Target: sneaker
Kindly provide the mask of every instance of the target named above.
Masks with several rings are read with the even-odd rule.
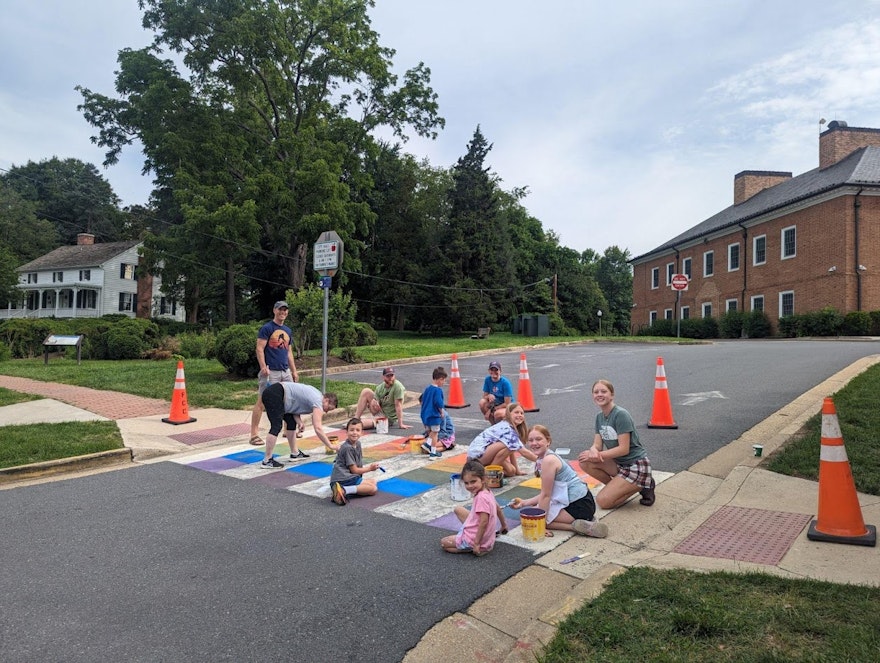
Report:
[[[425,453],[430,455],[435,452],[434,451],[429,441],[426,440],[426,441],[421,444],[421,450]]]
[[[654,479],[652,476],[650,487],[642,490],[640,493],[641,495],[640,504],[646,506],[652,506],[655,501],[655,488],[656,484]]]
[[[579,535],[597,538],[603,538],[607,537],[608,531],[607,525],[598,521],[590,521],[582,519],[577,519],[572,522],[572,529]]]
[[[343,487],[340,482],[333,482],[331,485],[331,498],[334,503],[338,505],[342,506],[347,504],[347,498]]]
[[[428,453],[429,457],[434,458],[442,457],[442,453],[439,451],[432,450]]]
[[[295,454],[291,453],[289,457],[293,460],[294,459],[299,459],[306,458],[310,457],[309,454],[304,453],[302,450],[297,450],[299,451]]]
[[[273,458],[262,461],[260,465],[261,469],[274,469],[283,468],[284,466],[283,464],[277,461]]]

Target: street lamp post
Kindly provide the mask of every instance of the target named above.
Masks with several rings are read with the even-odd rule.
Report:
[[[599,336],[603,335],[602,334],[601,321],[602,323],[602,311],[598,309],[597,314],[598,318]]]

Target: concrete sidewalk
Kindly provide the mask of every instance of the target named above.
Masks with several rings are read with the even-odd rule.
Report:
[[[535,653],[554,636],[558,623],[588,600],[598,595],[611,576],[633,566],[740,572],[757,571],[795,578],[808,578],[845,583],[880,585],[880,555],[877,548],[816,542],[806,539],[807,528],[818,504],[818,483],[767,472],[760,467],[763,459],[754,457],[751,444],[762,442],[766,458],[782,445],[821,408],[822,400],[880,359],[876,356],[860,360],[790,403],[719,451],[657,485],[657,505],[647,509],[634,501],[602,516],[610,531],[608,539],[571,538],[536,559],[535,563],[475,602],[465,613],[455,613],[434,626],[404,660],[408,663],[441,661],[535,661]],[[250,411],[190,410],[196,422],[175,426],[163,422],[169,403],[142,403],[154,413],[116,419],[126,446],[130,448],[135,462],[148,462],[248,442]],[[78,410],[57,400],[46,400],[38,408],[14,406],[0,409],[3,424],[47,421],[46,417],[73,415]],[[858,495],[865,523],[880,525],[880,496]],[[42,393],[8,383],[17,379],[0,376],[0,386],[31,393]],[[220,437],[200,440],[197,450],[185,441],[201,434]],[[339,409],[333,419],[341,422],[349,413]],[[564,565],[559,562],[578,554],[585,557]]]

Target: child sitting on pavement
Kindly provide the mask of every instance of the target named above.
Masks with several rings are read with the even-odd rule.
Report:
[[[422,450],[433,456],[439,456],[445,448],[439,442],[439,432],[446,413],[444,406],[443,384],[448,376],[443,366],[438,366],[432,372],[432,383],[425,388],[420,397],[420,415],[428,437],[422,445]]]
[[[465,487],[474,498],[470,511],[463,506],[455,506],[454,513],[462,523],[459,533],[441,538],[441,545],[446,552],[455,553],[471,552],[478,557],[491,551],[494,546],[498,524],[501,523],[501,534],[507,534],[508,529],[505,517],[486,481],[484,465],[475,460],[467,460],[461,472],[461,479]]]
[[[358,418],[351,418],[346,425],[347,439],[340,445],[335,459],[330,477],[331,487],[331,498],[334,503],[341,506],[346,506],[349,496],[367,496],[377,494],[377,482],[373,479],[364,479],[364,474],[380,469],[379,463],[374,463],[363,466],[363,451],[359,440],[363,433],[362,421]]]

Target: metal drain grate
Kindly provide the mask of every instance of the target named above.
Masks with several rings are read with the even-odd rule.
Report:
[[[730,559],[772,565],[778,564],[787,552],[797,537],[811,519],[810,515],[726,506],[720,509],[675,548],[674,552],[697,556]]]

